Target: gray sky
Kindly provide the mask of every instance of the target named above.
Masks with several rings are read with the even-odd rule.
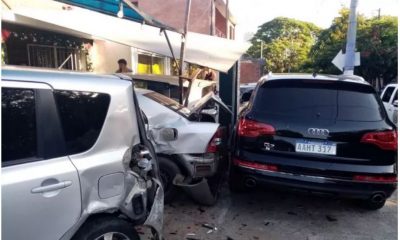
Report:
[[[338,15],[339,9],[343,6],[350,7],[350,0],[229,0],[230,9],[237,20],[236,39],[241,40],[245,39],[249,34],[247,33],[255,33],[258,26],[276,17],[282,16],[311,22],[321,27],[325,28],[329,27],[334,17]],[[380,7],[382,15],[398,15],[399,7],[398,0],[358,0],[358,12],[370,16],[377,15]]]

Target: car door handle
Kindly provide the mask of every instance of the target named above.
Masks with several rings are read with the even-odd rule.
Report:
[[[59,183],[43,186],[37,187],[32,189],[31,192],[32,193],[41,193],[53,191],[65,188],[71,185],[72,185],[72,181],[64,181]]]

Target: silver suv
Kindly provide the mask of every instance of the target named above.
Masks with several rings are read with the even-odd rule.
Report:
[[[159,182],[158,164],[156,160],[153,147],[146,137],[144,125],[137,102],[131,81],[120,76],[104,75],[3,67],[2,74],[2,238],[17,240],[33,239],[44,240],[67,239],[91,240],[100,239],[139,239],[134,226],[143,225],[151,227],[156,239],[161,239],[163,212],[163,190]]]

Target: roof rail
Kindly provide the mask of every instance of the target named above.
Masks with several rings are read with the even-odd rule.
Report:
[[[338,79],[341,80],[349,80],[358,81],[365,82],[364,78],[360,77],[362,76],[352,75],[338,75]]]

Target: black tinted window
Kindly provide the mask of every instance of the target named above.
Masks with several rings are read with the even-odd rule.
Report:
[[[60,116],[67,147],[68,154],[72,154],[82,152],[87,150],[93,146],[97,139],[104,123],[110,101],[109,95],[101,93],[70,91],[60,91],[58,89],[55,93],[55,97]]]
[[[393,92],[395,88],[393,87],[388,87],[384,93],[383,98],[382,96],[382,101],[385,102],[389,102]]]
[[[2,162],[6,162],[12,160],[31,158],[36,157],[37,153],[36,117],[35,110],[35,95],[33,90],[29,89],[2,88]]]
[[[287,117],[309,119],[322,119],[352,121],[379,121],[383,118],[381,107],[378,102],[378,98],[373,89],[369,86],[339,82],[315,82],[296,80],[285,81],[285,80],[268,82],[259,88],[256,96],[254,110],[262,112]]]

